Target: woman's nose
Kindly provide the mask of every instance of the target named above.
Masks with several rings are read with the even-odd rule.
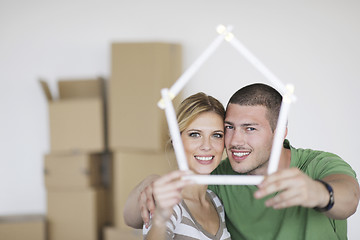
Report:
[[[211,148],[211,143],[209,138],[203,138],[202,143],[200,148],[202,149],[200,150],[210,150]]]

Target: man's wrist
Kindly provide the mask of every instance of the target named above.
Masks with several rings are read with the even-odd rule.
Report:
[[[314,207],[314,209],[320,212],[322,212],[329,211],[334,205],[334,194],[333,189],[329,184],[324,181],[319,179],[315,179],[315,181],[317,181],[324,185],[327,190],[329,194],[329,200],[326,206],[324,207]]]

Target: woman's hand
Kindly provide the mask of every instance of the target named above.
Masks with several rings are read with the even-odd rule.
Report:
[[[194,182],[190,180],[183,180],[182,177],[192,173],[188,171],[183,171],[177,170],[165,175],[158,179],[153,182],[146,191],[145,196],[147,196],[146,204],[146,208],[152,208],[149,209],[157,223],[165,223],[171,216],[174,205],[178,204],[182,199],[181,192],[184,187]],[[150,197],[151,189],[153,197]]]

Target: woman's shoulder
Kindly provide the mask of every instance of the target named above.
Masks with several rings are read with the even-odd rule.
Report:
[[[212,190],[208,189],[207,188],[207,193],[213,202],[216,208],[217,207],[222,206],[222,203],[220,199]]]

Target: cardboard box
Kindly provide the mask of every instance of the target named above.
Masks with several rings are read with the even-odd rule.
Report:
[[[109,84],[109,146],[112,151],[119,150],[138,150],[162,152],[169,138],[167,125],[164,111],[157,106],[157,102],[161,99],[161,88],[170,88],[181,74],[182,68],[181,46],[179,44],[161,43],[112,43],[112,63],[111,76]]]
[[[105,180],[106,175],[110,174],[106,167],[110,164],[107,154],[101,153],[76,153],[72,154],[48,154],[44,156],[44,177],[45,185],[48,189],[69,190],[82,189],[86,188],[106,186],[108,184]]]
[[[46,240],[46,223],[44,215],[13,215],[9,216],[0,216],[0,239],[3,240]]]
[[[162,175],[178,168],[173,151],[168,151],[164,153],[119,151],[113,152],[113,186],[112,191],[113,191],[114,227],[121,229],[131,229],[125,224],[123,216],[124,206],[129,194],[134,187],[138,184],[146,177],[152,174]]]
[[[89,152],[100,152],[106,150],[107,146],[106,139],[105,103],[104,86],[104,80],[100,78],[96,79],[59,80],[58,84],[59,90],[59,99],[55,100],[52,95],[46,82],[42,80],[40,82],[48,101],[49,107],[50,143],[52,152],[78,151]]]
[[[125,230],[119,229],[112,227],[105,227],[104,230],[104,240],[141,240],[143,239],[142,230],[137,229]]]
[[[109,218],[109,208],[107,192],[103,189],[87,189],[89,190],[75,191],[58,191],[48,190],[47,195],[48,232],[49,236],[49,240],[80,240],[78,239],[95,240],[102,239],[102,228],[106,225],[110,225],[111,221]]]

